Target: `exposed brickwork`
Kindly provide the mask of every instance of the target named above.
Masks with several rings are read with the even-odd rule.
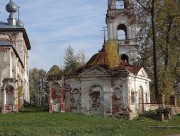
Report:
[[[150,80],[144,75],[145,82],[137,76],[133,74],[131,76],[132,78],[129,77],[129,74],[127,74],[122,77],[120,73],[122,71],[117,72],[114,77],[109,71],[106,71],[106,67],[99,66],[95,67],[91,67],[86,69],[82,72],[78,73],[78,75],[71,77],[61,78],[61,80],[50,80],[49,99],[49,112],[57,112],[56,108],[55,103],[52,99],[59,97],[56,95],[52,95],[53,88],[53,84],[58,84],[60,91],[59,91],[61,98],[58,102],[61,108],[61,112],[65,112],[82,113],[90,115],[96,115],[113,116],[123,118],[131,119],[138,116],[139,101],[139,91],[143,88],[143,97],[151,95],[145,95],[149,93],[149,87],[146,82]],[[131,103],[131,92],[133,89],[135,96],[134,102],[133,106]],[[142,104],[144,110],[149,110],[149,105]],[[138,73],[140,76],[144,72],[141,68]],[[148,102],[150,100],[148,96]],[[124,69],[122,72],[124,73]],[[59,87],[62,86],[63,88]],[[145,98],[144,101],[145,104]]]

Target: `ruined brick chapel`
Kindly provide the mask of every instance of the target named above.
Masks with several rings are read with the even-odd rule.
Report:
[[[98,53],[94,54],[86,64],[81,68],[77,70],[75,74],[63,77],[53,77],[49,78],[49,112],[66,112],[81,113],[90,115],[116,116],[125,118],[132,119],[150,108],[150,95],[149,84],[150,80],[145,70],[142,66],[137,66],[133,65],[136,60],[138,56],[138,52],[136,40],[136,25],[131,23],[134,16],[134,12],[133,5],[131,0],[108,0],[108,7],[106,17],[107,30],[108,36],[108,40],[112,39],[116,41],[118,45],[118,52],[121,60],[118,66],[112,70],[108,68],[109,63],[107,59],[107,53],[104,49],[104,45]],[[121,34],[124,33],[124,36]]]

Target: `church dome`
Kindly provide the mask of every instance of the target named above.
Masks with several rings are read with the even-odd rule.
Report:
[[[109,64],[108,56],[107,52],[103,49],[98,53],[94,54],[91,58],[85,65],[85,67],[97,65],[101,65],[108,66]]]
[[[24,27],[24,25],[22,21],[21,20],[17,20],[16,25],[19,27]]]
[[[7,13],[8,12],[12,13],[10,12],[16,12],[18,8],[16,4],[13,2],[12,1],[13,0],[10,0],[10,1],[6,6]]]

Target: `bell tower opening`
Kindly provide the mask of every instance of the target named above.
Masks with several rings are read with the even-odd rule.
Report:
[[[130,58],[124,60],[130,64],[132,64],[136,61],[137,61],[138,54],[138,50],[136,38],[136,23],[133,23],[132,20],[134,16],[135,18],[135,14],[133,6],[133,0],[108,0],[108,8],[106,16],[107,29],[108,33],[108,40],[111,39],[117,41],[118,45],[118,52],[121,56],[121,54],[125,54]]]
[[[120,24],[117,28],[117,39],[120,40],[126,40],[127,38],[127,28],[124,24]]]
[[[125,5],[124,0],[116,0],[116,9],[124,9],[125,7]]]
[[[122,54],[121,57],[121,59],[125,62],[129,63],[129,58],[126,54]]]

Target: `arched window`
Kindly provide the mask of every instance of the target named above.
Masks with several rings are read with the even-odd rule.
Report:
[[[89,113],[93,115],[102,115],[104,111],[103,108],[104,110],[103,102],[102,104],[103,99],[102,94],[103,96],[102,92],[103,94],[103,88],[101,86],[97,85],[94,85],[90,87],[89,94],[89,101],[90,99],[89,104],[90,107],[89,108]]]
[[[7,105],[12,104],[14,104],[14,87],[11,85],[7,85],[5,89],[6,91],[6,103]]]
[[[120,112],[123,107],[124,103],[123,105],[123,92],[122,88],[116,87],[115,86],[114,91],[112,94],[112,113],[115,114],[119,112]]]
[[[134,105],[136,101],[135,97],[136,99],[135,95],[135,92],[133,91],[131,91],[131,105]]]
[[[116,9],[124,9],[125,7],[125,5],[124,0],[116,0]]]
[[[70,97],[71,107],[71,112],[80,113],[81,99],[81,93],[79,89],[75,88],[76,89],[73,89]]]
[[[60,101],[60,93],[59,95],[60,91],[60,85],[58,83],[54,82],[52,85],[52,93],[51,91],[52,95],[51,93],[53,103],[59,103]]]
[[[127,38],[127,28],[124,24],[120,24],[117,28],[117,39],[120,40],[126,40]]]

